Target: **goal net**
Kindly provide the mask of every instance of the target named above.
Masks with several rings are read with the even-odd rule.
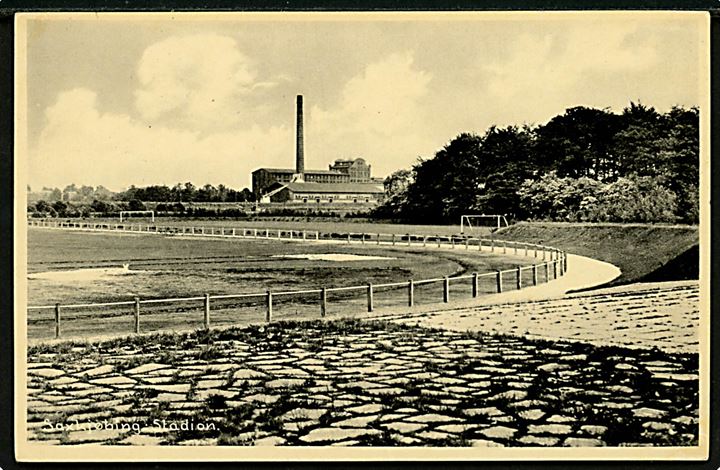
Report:
[[[491,215],[482,214],[477,215],[461,215],[460,225],[461,233],[472,233],[473,231],[477,231],[481,229],[497,229],[509,226],[505,215],[489,214]]]
[[[139,210],[133,211],[127,210],[129,211],[120,211],[120,223],[130,218],[145,217],[149,217],[153,223],[155,220],[155,214],[153,210]]]

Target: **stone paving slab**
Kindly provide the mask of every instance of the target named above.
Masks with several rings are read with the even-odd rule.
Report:
[[[436,327],[458,331],[477,331],[502,333],[537,338],[560,340],[566,339],[602,345],[614,345],[641,348],[657,348],[670,352],[698,353],[700,308],[698,280],[674,282],[635,284],[572,294],[558,298],[509,303],[495,303],[447,309],[438,308],[433,311],[406,312],[401,314],[377,314],[375,318],[395,321],[399,323]]]
[[[443,330],[373,321],[342,320],[284,323],[214,331],[127,338],[79,345],[64,343],[28,348],[28,428],[31,440],[62,445],[207,445],[480,446],[689,446],[698,444],[698,354],[621,347]],[[157,371],[171,380],[163,384],[152,383]],[[125,378],[137,382],[128,389]],[[282,367],[266,369],[273,362]]]

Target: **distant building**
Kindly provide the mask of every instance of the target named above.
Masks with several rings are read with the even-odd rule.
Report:
[[[291,169],[261,168],[252,172],[252,188],[253,192],[256,196],[260,196],[266,193],[269,187],[275,183],[287,183],[297,179],[295,170]],[[350,177],[348,174],[335,171],[319,170],[310,170],[304,172],[304,181],[316,183],[350,183]]]
[[[360,158],[354,159],[337,159],[333,164],[329,166],[329,170],[347,174],[349,177],[349,181],[353,183],[360,182],[367,182],[371,181],[371,166],[366,163],[364,159]]]
[[[298,94],[296,113],[296,169],[282,168],[259,168],[252,172],[252,189],[258,201],[264,202],[319,203],[339,203],[375,204],[381,199],[384,192],[383,179],[371,177],[371,167],[363,158],[347,159],[338,159],[325,170],[305,170],[304,155],[303,102],[302,96]]]

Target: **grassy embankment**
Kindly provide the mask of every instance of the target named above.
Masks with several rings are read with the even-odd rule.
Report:
[[[531,242],[555,246],[574,254],[591,257],[618,266],[622,271],[622,275],[610,284],[616,285],[634,282],[698,279],[698,256],[699,232],[696,226],[634,224],[610,224],[529,222],[514,225],[496,232],[497,237],[505,239]]]

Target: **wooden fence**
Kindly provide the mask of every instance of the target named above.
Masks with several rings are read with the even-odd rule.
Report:
[[[325,242],[373,245],[475,250],[532,257],[536,263],[499,271],[387,283],[286,291],[269,291],[254,293],[210,295],[172,298],[150,299],[135,298],[129,301],[28,306],[28,311],[52,311],[56,339],[62,336],[63,312],[70,310],[77,310],[119,308],[124,312],[131,311],[133,316],[133,331],[140,334],[143,307],[148,308],[155,305],[185,305],[202,302],[204,328],[210,328],[212,320],[212,306],[220,301],[240,300],[263,306],[265,321],[270,322],[274,319],[273,308],[282,299],[286,304],[301,296],[315,295],[320,317],[326,317],[328,310],[328,293],[360,293],[366,298],[367,312],[373,312],[375,308],[375,294],[378,289],[393,290],[406,299],[402,302],[412,308],[415,304],[415,292],[417,287],[433,284],[442,284],[442,303],[451,303],[451,285],[456,285],[462,281],[469,281],[472,299],[480,295],[480,282],[484,280],[493,284],[493,292],[499,293],[548,282],[564,275],[567,269],[567,256],[565,252],[549,246],[504,240],[451,235],[447,236],[429,235],[366,233],[325,233],[313,230],[164,226],[141,224],[114,224],[64,221],[28,220],[29,226],[68,230],[95,231],[118,231],[155,234],[173,234],[210,237],[268,239],[302,242]]]

